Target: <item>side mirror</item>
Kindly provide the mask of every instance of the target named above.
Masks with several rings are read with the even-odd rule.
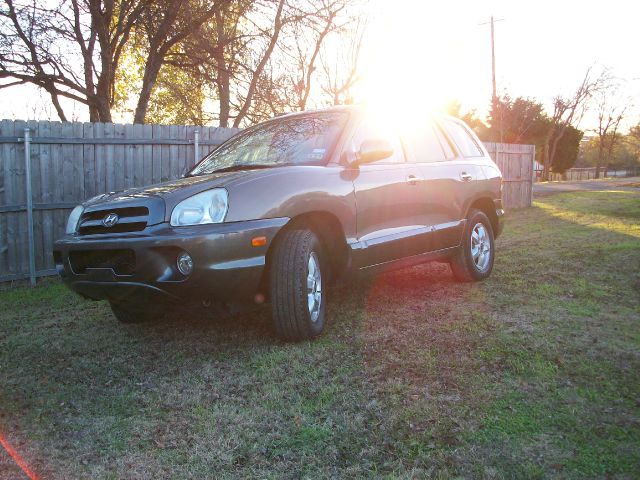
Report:
[[[382,139],[369,139],[364,141],[363,141],[358,152],[357,152],[354,164],[356,165],[370,163],[390,157],[395,152],[389,141]]]

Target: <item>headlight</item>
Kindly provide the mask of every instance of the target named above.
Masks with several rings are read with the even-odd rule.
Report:
[[[226,190],[221,188],[216,188],[193,196],[179,203],[172,211],[170,223],[173,226],[183,226],[203,224],[220,223],[224,220],[228,207],[228,195]]]
[[[77,205],[72,211],[69,216],[66,228],[66,234],[74,234],[76,233],[79,221],[84,209],[81,205]]]

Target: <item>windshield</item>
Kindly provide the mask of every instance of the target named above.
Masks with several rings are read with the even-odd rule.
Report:
[[[324,164],[328,157],[346,121],[347,114],[343,112],[325,112],[273,120],[248,129],[229,140],[208,155],[191,171],[189,175],[206,175],[217,171],[238,168],[265,168],[286,165]]]

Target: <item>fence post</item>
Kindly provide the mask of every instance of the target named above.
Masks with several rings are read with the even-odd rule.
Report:
[[[200,159],[199,154],[199,133],[200,133],[198,129],[197,128],[194,132],[194,165],[196,165]]]
[[[30,130],[28,127],[24,129],[25,166],[26,197],[28,232],[29,258],[29,275],[31,287],[36,285],[35,264],[34,232],[33,217],[33,203],[32,192],[31,173]]]

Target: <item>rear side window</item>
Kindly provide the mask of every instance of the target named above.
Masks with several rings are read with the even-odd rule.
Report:
[[[456,122],[446,120],[448,121],[443,122],[447,131],[453,140],[462,156],[467,157],[476,157],[483,156],[482,151],[474,139],[464,127]]]
[[[419,163],[424,163],[445,161],[447,159],[441,143],[432,124],[428,123],[426,126],[408,134],[405,138],[407,146],[411,149],[411,161]]]
[[[434,129],[439,139],[445,153],[446,159],[453,159],[456,155],[450,143],[450,141],[444,134],[440,126],[434,125]]]

